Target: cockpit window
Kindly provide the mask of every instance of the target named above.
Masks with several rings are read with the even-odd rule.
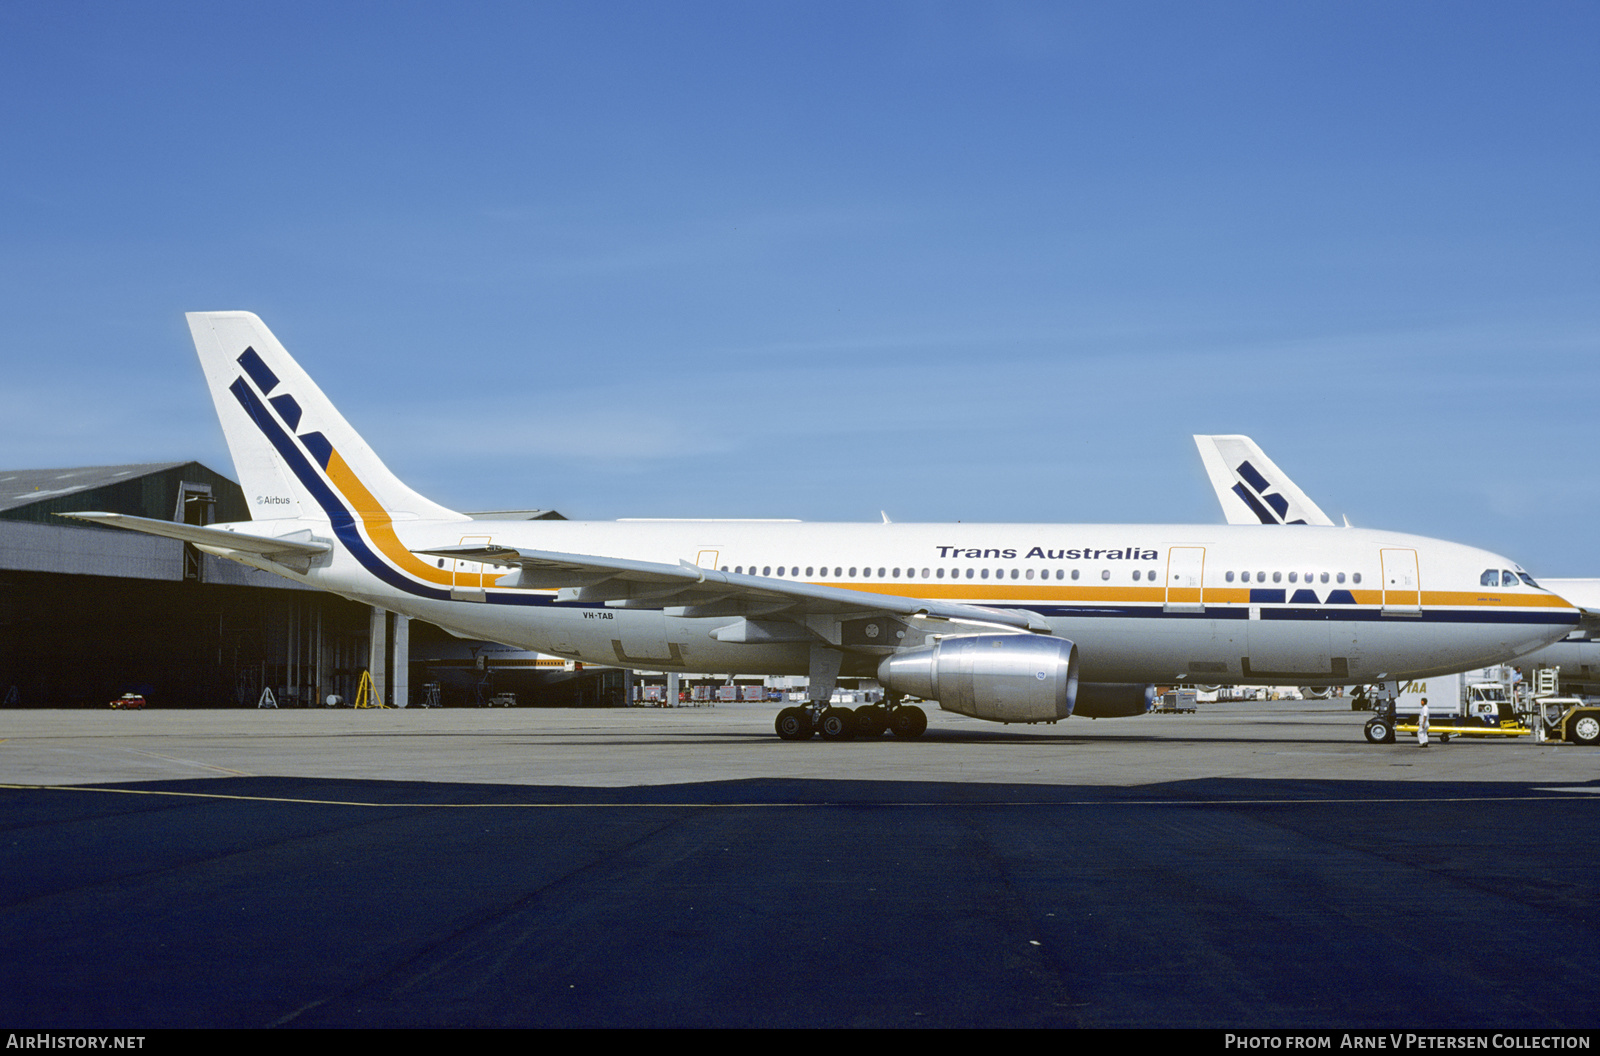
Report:
[[[1499,571],[1494,569],[1484,570],[1480,578],[1480,585],[1486,587],[1494,587],[1499,585]]]
[[[1536,589],[1540,589],[1532,577],[1525,573],[1518,573],[1519,576],[1522,582],[1528,586]]]

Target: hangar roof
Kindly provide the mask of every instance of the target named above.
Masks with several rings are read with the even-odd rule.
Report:
[[[52,514],[93,509],[168,520],[177,519],[177,508],[183,483],[208,485],[216,505],[212,521],[249,520],[242,491],[236,483],[195,461],[46,469],[0,470],[0,519],[59,524],[64,523]]]

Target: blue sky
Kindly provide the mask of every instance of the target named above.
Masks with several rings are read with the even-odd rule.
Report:
[[[839,520],[1202,521],[1220,519],[1189,434],[1248,432],[1335,518],[1492,547],[1542,575],[1599,575],[1600,477],[1591,454],[1600,362],[1600,3],[1548,3],[827,3],[101,3],[0,1],[0,466],[16,468],[194,458],[232,472],[181,317],[185,310],[249,309],[261,315],[389,464],[418,489],[457,509],[553,506],[572,516],[779,516]]]

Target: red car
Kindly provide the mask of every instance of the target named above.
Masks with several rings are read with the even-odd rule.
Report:
[[[145,706],[145,698],[141,695],[133,693],[124,693],[121,697],[111,701],[109,705],[112,709],[129,709],[142,710]]]

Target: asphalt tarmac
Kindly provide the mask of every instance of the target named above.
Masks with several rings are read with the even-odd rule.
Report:
[[[0,712],[0,1026],[19,1030],[189,1027],[704,1026],[1164,1026],[1214,1028],[1591,1029],[1600,1026],[1600,886],[1593,859],[1600,831],[1600,749],[1523,742],[1369,745],[1344,701],[1203,705],[1200,714],[1008,728],[936,712],[919,742],[785,743],[771,734],[773,707],[600,711]]]

